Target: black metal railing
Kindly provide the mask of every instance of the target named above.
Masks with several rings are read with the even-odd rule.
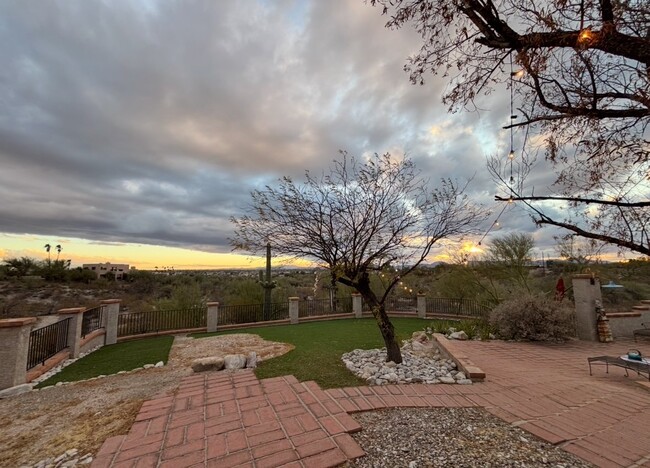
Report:
[[[68,331],[71,318],[68,318],[42,328],[33,330],[30,334],[27,362],[27,370],[31,369],[37,365],[45,363],[45,361],[64,349],[68,346]]]
[[[412,297],[406,296],[407,297],[395,296],[389,296],[385,303],[385,310],[389,312],[417,312],[417,297],[413,296]]]
[[[126,336],[166,331],[206,327],[206,323],[207,307],[195,307],[193,308],[170,310],[158,310],[120,314],[118,317],[118,336]]]
[[[490,308],[472,299],[462,299],[438,298],[426,298],[426,312],[433,315],[437,314],[452,315],[467,317],[485,317],[489,314]]]
[[[81,334],[82,338],[96,330],[97,330],[103,327],[103,318],[104,310],[105,306],[101,305],[100,306],[88,309],[83,313],[82,321]]]
[[[289,319],[289,306],[287,301],[280,303],[271,303],[268,311],[265,313],[263,304],[233,305],[219,306],[218,325],[230,325],[251,323],[285,319]]]
[[[332,304],[331,299],[322,299],[299,301],[299,318],[328,315],[350,313],[352,312],[352,297],[341,299],[337,299],[336,304]]]

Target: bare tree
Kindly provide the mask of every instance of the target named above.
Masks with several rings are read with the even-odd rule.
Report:
[[[232,219],[236,232],[232,243],[235,248],[261,253],[269,241],[277,254],[312,259],[330,270],[338,282],[354,288],[371,308],[387,348],[387,360],[400,363],[402,359],[394,328],[385,310],[385,301],[400,280],[426,259],[435,243],[446,238],[470,232],[483,217],[483,213],[469,202],[460,187],[450,180],[442,180],[440,186],[430,191],[426,180],[422,179],[411,160],[394,161],[389,154],[376,155],[362,162],[342,152],[342,158],[335,161],[329,171],[317,178],[307,171],[305,181],[299,184],[286,177],[280,180],[278,185],[253,192],[249,215]],[[372,288],[370,274],[381,271],[389,275],[381,291]]]
[[[553,163],[556,174],[556,183],[541,195],[514,189],[507,176],[503,181],[507,193],[496,200],[524,201],[536,223],[558,226],[581,236],[613,244],[619,247],[650,255],[648,181],[650,170],[650,148],[648,125],[650,121],[650,4],[645,0],[549,0],[541,2],[521,0],[371,0],[372,5],[380,4],[390,16],[387,26],[393,29],[412,24],[424,40],[418,54],[410,58],[406,66],[412,82],[422,84],[427,73],[441,74],[450,81],[442,100],[451,109],[474,108],[477,96],[490,92],[496,83],[509,82],[519,107],[506,128],[531,127],[540,135],[546,158]],[[543,206],[545,201],[565,202],[570,215],[560,219]],[[521,157],[523,152],[511,151],[512,156]],[[520,179],[513,184],[523,187]]]
[[[556,250],[559,256],[567,261],[575,264],[579,269],[593,262],[598,260],[598,256],[603,245],[591,240],[577,240],[575,235],[567,235],[565,236],[557,236],[553,238],[557,241]]]

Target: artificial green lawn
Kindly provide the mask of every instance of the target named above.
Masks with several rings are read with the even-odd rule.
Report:
[[[152,338],[124,342],[103,347],[66,367],[60,372],[38,384],[35,388],[40,388],[56,384],[58,382],[67,382],[83,380],[102,375],[114,374],[120,371],[128,371],[147,364],[154,364],[160,361],[167,362],[170,349],[174,340],[174,336],[160,336]]]
[[[369,349],[385,347],[377,324],[374,319],[347,319],[288,325],[240,329],[226,332],[192,335],[197,338],[234,333],[254,333],[269,341],[292,343],[296,348],[285,355],[261,363],[255,372],[259,379],[285,375],[294,375],[300,381],[314,380],[323,388],[331,388],[364,385],[365,381],[354,376],[345,366],[341,360],[341,355],[355,349]],[[395,327],[398,341],[410,338],[414,331],[423,330],[432,321],[414,318],[392,318],[392,322]]]

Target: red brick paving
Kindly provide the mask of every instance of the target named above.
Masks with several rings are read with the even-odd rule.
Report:
[[[251,371],[209,373],[193,375],[182,380],[175,396],[157,398],[144,403],[129,433],[107,439],[95,458],[93,468],[132,466],[155,467],[300,467],[305,468],[332,467],[364,455],[363,450],[349,434],[363,429],[348,413],[394,407],[482,407],[499,418],[600,467],[650,467],[650,387],[641,385],[643,378],[631,373],[625,378],[624,370],[612,366],[606,375],[604,367],[593,367],[594,376],[589,376],[586,358],[590,356],[623,354],[629,348],[639,348],[650,356],[650,344],[623,341],[607,344],[579,342],[548,344],[497,342],[455,342],[452,347],[487,373],[486,381],[469,386],[413,384],[323,390],[314,382],[299,382],[292,376],[258,380]]]

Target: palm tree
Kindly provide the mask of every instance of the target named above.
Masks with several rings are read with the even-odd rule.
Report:
[[[56,244],[57,257],[56,261],[58,262],[60,253],[62,251],[62,247],[59,243],[57,246]]]
[[[51,246],[48,242],[48,244],[45,244],[44,248],[48,254],[48,264],[51,263],[51,259],[50,254]]]

